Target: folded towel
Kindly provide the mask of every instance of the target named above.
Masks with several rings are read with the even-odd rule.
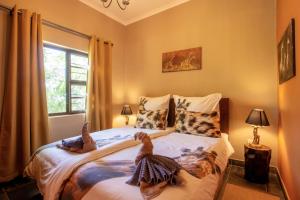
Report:
[[[181,169],[180,165],[178,165],[178,163],[172,159],[164,156],[156,155],[145,155],[140,161],[137,166],[134,174],[131,179],[127,181],[128,184],[133,185],[140,186],[140,182],[144,182],[148,184],[153,185],[158,184],[162,182],[166,182],[172,185],[177,185],[177,175],[180,169]]]
[[[126,183],[131,185],[140,186],[140,190],[144,199],[149,200],[147,199],[152,199],[159,195],[167,184],[174,185],[178,185],[182,183],[181,179],[177,176],[181,168],[179,164],[174,160],[170,158],[164,156],[158,155],[153,155],[153,146],[150,137],[145,133],[140,132],[135,134],[135,139],[138,139],[142,141],[143,145],[140,150],[136,158],[135,162],[137,166],[135,171],[132,177]]]
[[[97,149],[96,144],[92,137],[89,135],[88,128],[88,123],[85,123],[83,126],[81,134],[81,137],[71,140],[65,141],[67,140],[62,140],[62,144],[58,144],[57,147],[58,147],[65,150],[78,153],[85,153]]]

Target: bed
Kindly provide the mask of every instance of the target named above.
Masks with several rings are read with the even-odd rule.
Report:
[[[163,131],[159,130],[143,129],[130,127],[116,128],[93,133],[91,135],[96,142],[98,147],[97,150],[83,154],[72,153],[55,147],[60,141],[40,148],[32,158],[25,170],[25,175],[34,178],[37,182],[38,188],[46,200],[63,199],[82,199],[91,200],[95,199],[112,200],[143,200],[138,187],[132,186],[125,183],[131,177],[134,166],[134,160],[141,144],[133,139],[135,133],[141,131],[145,132],[151,137],[154,147],[154,154],[158,154],[180,160],[187,163],[192,161],[198,153],[209,152],[215,152],[217,156],[214,157],[214,166],[221,172],[217,173],[208,166],[207,168],[203,167],[199,177],[194,176],[186,171],[181,169],[180,174],[185,183],[183,186],[167,186],[163,192],[154,199],[159,200],[173,199],[171,200],[197,200],[211,200],[215,198],[230,156],[234,151],[228,139],[229,125],[229,99],[223,98],[219,104],[221,124],[222,137],[218,138],[181,134],[176,132],[174,128],[170,127]],[[174,109],[174,102],[170,101],[170,112],[168,120],[170,125],[175,120],[171,116]]]

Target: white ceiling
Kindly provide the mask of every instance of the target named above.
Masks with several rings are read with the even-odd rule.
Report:
[[[130,0],[130,5],[124,11],[119,8],[117,4],[116,0],[114,0],[109,8],[104,8],[102,3],[101,0],[78,0],[85,4],[93,8],[107,16],[119,22],[124,25],[127,25],[148,17],[168,9],[189,1],[191,0]],[[122,2],[122,0],[118,1]]]

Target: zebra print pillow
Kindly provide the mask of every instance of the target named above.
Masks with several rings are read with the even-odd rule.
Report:
[[[176,115],[176,131],[182,133],[186,134],[203,135],[211,137],[221,137],[220,124],[220,119],[218,113],[214,111],[215,112],[207,113],[195,112],[187,111],[183,109],[178,109]]]
[[[137,128],[154,129],[164,130],[166,127],[166,123],[168,111],[168,109],[161,109],[163,110],[150,111],[152,110],[146,111],[148,110],[139,110],[138,114],[137,115],[137,119],[135,127]]]

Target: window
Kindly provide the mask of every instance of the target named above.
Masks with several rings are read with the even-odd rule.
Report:
[[[70,114],[81,113],[85,112],[86,106],[86,100],[88,60],[88,54],[65,48],[54,46],[55,45],[44,44],[44,59],[45,71],[46,89],[47,95],[48,111],[49,115],[55,115]]]

